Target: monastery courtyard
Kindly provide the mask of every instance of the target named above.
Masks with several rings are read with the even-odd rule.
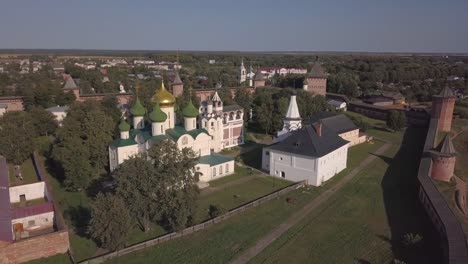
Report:
[[[440,259],[432,239],[433,235],[426,231],[427,221],[422,210],[418,206],[417,195],[414,191],[415,177],[424,138],[424,130],[409,128],[405,131],[393,133],[386,131],[384,122],[363,117],[373,126],[366,132],[375,138],[372,142],[354,146],[349,149],[348,167],[321,187],[300,188],[213,226],[205,230],[118,258],[113,258],[109,263],[283,263],[387,263],[404,258],[410,260],[417,256],[425,256],[428,264]],[[213,182],[209,188],[201,192],[199,202],[199,222],[209,217],[208,208],[212,204],[226,211],[292,183],[269,177],[246,164],[256,166],[259,162],[251,159],[249,154],[258,152],[262,145],[252,141],[243,146],[224,153],[235,155],[241,153],[235,174]],[[148,235],[136,230],[131,242],[135,243],[163,234],[163,230],[156,227]],[[414,247],[405,246],[404,237],[408,234],[416,234],[422,237],[421,243]],[[80,252],[81,260],[102,253],[94,247],[85,255]],[[80,248],[80,243],[72,243],[72,247]],[[406,217],[405,221],[397,220]]]

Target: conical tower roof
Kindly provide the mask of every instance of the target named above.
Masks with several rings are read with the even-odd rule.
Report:
[[[188,104],[183,108],[182,113],[184,117],[193,118],[198,116],[199,115],[199,111],[198,110],[193,104],[191,100],[190,100]]]
[[[175,71],[175,77],[173,83],[174,84],[181,84],[184,82],[182,82],[179,74],[178,71]]]
[[[77,87],[76,83],[70,75],[66,80],[64,85],[63,88],[65,90],[69,90],[78,89],[78,85]]]
[[[323,68],[317,60],[312,67],[310,72],[308,73],[307,77],[310,78],[326,78],[328,77],[326,73]]]
[[[440,94],[437,96],[442,97],[453,97],[455,96],[452,90],[447,86],[445,86],[442,90]]]
[[[257,69],[257,72],[255,73],[254,80],[258,81],[259,80],[265,80],[265,78],[264,74],[259,70],[261,69]]]
[[[449,134],[446,134],[444,138],[437,148],[440,153],[440,154],[445,155],[449,155],[449,156],[457,154],[456,153],[456,151],[453,145],[451,138]]]
[[[296,100],[296,95],[292,95],[290,101],[287,112],[285,118],[288,119],[301,119]]]
[[[211,99],[211,101],[215,102],[220,101],[222,101],[218,93],[217,94],[217,90]]]
[[[150,120],[153,122],[165,122],[167,118],[167,114],[160,109],[159,104],[156,104],[153,108],[152,112],[149,115]]]
[[[146,110],[140,101],[138,97],[137,97],[135,102],[134,104],[130,109],[131,114],[134,116],[144,116],[146,112]]]
[[[158,90],[152,98],[152,102],[155,104],[159,104],[159,106],[163,108],[166,107],[170,107],[174,106],[175,102],[176,102],[175,98],[171,93],[167,91],[164,84],[164,80],[162,80],[162,82],[161,89]]]

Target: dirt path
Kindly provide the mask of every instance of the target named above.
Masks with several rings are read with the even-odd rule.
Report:
[[[331,188],[323,193],[303,207],[302,209],[291,216],[283,223],[260,239],[255,245],[249,248],[231,262],[231,264],[237,264],[246,263],[262,251],[292,227],[298,223],[311,213],[315,209],[321,205],[344,186],[368,165],[378,157],[374,155],[370,155],[365,159],[355,168],[351,172],[345,176]],[[376,155],[383,154],[391,145],[390,143],[386,143],[375,152]]]

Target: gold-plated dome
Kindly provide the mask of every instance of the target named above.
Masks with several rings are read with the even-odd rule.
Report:
[[[169,92],[165,89],[164,82],[164,80],[162,80],[162,82],[161,89],[157,91],[153,97],[152,96],[152,101],[154,104],[158,103],[161,108],[169,107],[173,107],[176,101],[174,96]]]

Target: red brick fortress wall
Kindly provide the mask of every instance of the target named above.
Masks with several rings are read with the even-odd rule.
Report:
[[[327,79],[325,78],[307,78],[307,90],[312,93],[316,95],[320,95],[324,96],[326,95]]]
[[[437,156],[432,158],[432,162],[431,176],[432,178],[437,180],[449,182],[453,175],[455,167],[456,160],[455,156],[451,157]]]
[[[453,118],[453,113],[455,101],[454,97],[435,97],[433,98],[432,113],[432,117],[434,118],[438,118],[439,122],[438,123],[438,130],[442,132],[448,132],[451,130],[451,126]]]
[[[69,248],[69,237],[67,231],[61,231],[22,240],[0,247],[0,264],[21,263],[36,259],[48,257],[59,254],[63,254],[67,252]]]

